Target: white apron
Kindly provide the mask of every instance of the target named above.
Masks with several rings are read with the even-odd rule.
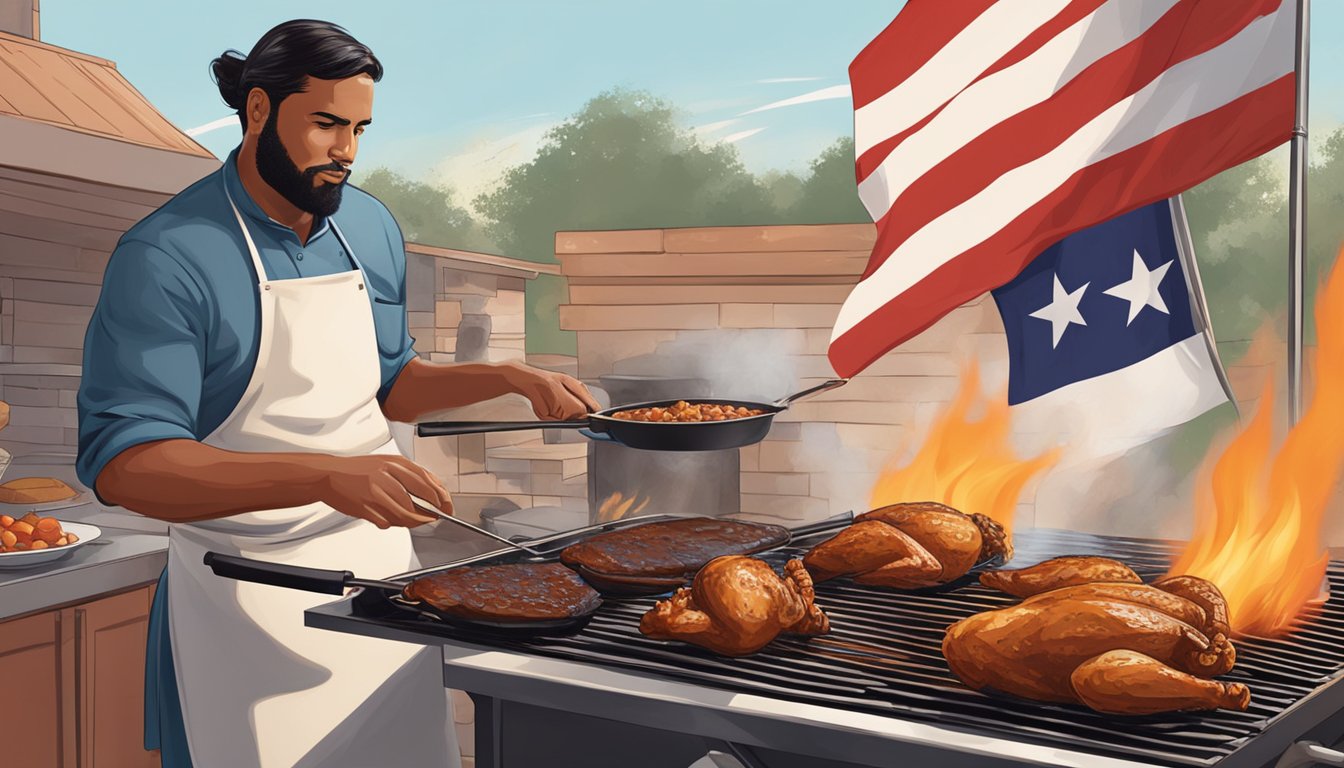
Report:
[[[168,569],[171,646],[193,768],[320,766],[324,768],[455,767],[459,764],[453,721],[448,710],[439,649],[343,634],[303,626],[303,612],[334,597],[216,577],[201,561],[208,550],[274,562],[348,571],[377,579],[418,568],[407,529],[382,529],[318,503],[300,507],[251,512],[205,522],[171,525]],[[203,442],[223,449],[244,452],[319,452],[347,456],[398,452],[375,396],[381,379],[372,312],[359,262],[333,221],[331,227],[357,268],[352,271],[317,277],[270,281],[242,216],[229,198],[260,281],[260,343],[256,365],[245,393],[233,413]]]

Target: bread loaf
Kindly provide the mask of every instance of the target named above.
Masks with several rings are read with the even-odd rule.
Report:
[[[78,492],[67,484],[57,479],[36,477],[19,479],[0,484],[0,503],[11,504],[36,504],[68,500],[77,496]]]

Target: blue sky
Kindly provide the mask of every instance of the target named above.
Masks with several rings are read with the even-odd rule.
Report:
[[[682,0],[676,3],[641,0],[513,0],[438,2],[411,0],[299,2],[244,0],[209,4],[176,0],[42,0],[41,35],[47,42],[109,59],[166,117],[187,131],[229,116],[209,75],[208,62],[229,47],[246,51],[270,26],[293,17],[323,18],[343,25],[375,51],[387,70],[376,94],[375,123],[362,142],[356,171],[386,165],[406,175],[458,188],[460,200],[489,187],[509,165],[528,160],[546,130],[575,112],[590,97],[615,85],[645,89],[681,108],[685,126],[700,129],[704,140],[732,141],[751,171],[802,170],[831,141],[852,131],[851,105],[843,90],[850,60],[899,11],[899,1],[787,2],[760,0]],[[1313,5],[1311,118],[1315,137],[1344,122],[1344,0],[1317,0]],[[238,142],[237,123],[197,136],[209,150],[223,156]],[[803,103],[759,109],[789,99]]]

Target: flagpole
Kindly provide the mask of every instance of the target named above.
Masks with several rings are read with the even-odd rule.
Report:
[[[1308,143],[1307,138],[1308,96],[1309,0],[1297,0],[1295,65],[1296,79],[1296,110],[1290,150],[1289,211],[1289,318],[1288,338],[1289,414],[1290,424],[1296,424],[1300,419],[1302,407],[1302,354],[1305,247],[1307,224],[1307,203]]]

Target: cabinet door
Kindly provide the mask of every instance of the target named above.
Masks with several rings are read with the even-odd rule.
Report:
[[[74,754],[67,754],[66,742],[74,743],[62,718],[62,685],[73,682],[73,667],[61,653],[62,629],[72,634],[72,629],[63,625],[60,611],[52,611],[0,623],[0,713],[4,713],[4,723],[0,728],[4,734],[3,763],[16,766],[74,766]]]
[[[77,641],[76,657],[78,692],[77,728],[80,736],[81,768],[148,768],[159,766],[158,752],[147,752],[143,747],[144,665],[150,603],[148,587],[109,597],[73,608]]]

